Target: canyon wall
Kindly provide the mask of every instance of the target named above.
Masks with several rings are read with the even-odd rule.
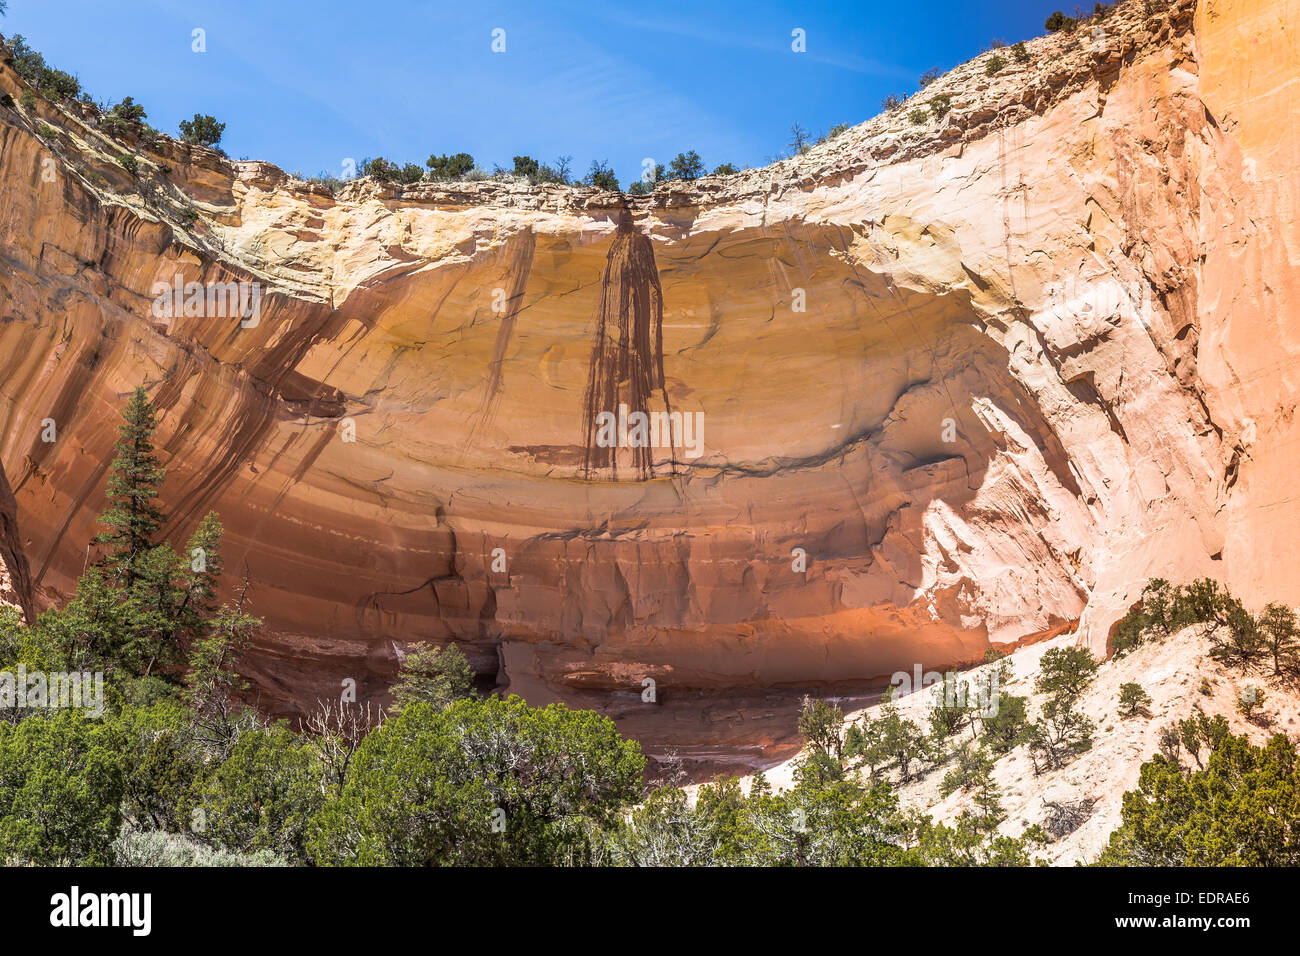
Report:
[[[663,184],[649,197],[503,181],[395,186],[357,180],[335,195],[271,167],[164,140],[129,175],[91,118],[47,105],[0,108],[0,459],[17,503],[20,557],[0,556],[38,608],[66,599],[87,559],[122,405],[140,383],[159,407],[170,534],[181,540],[209,508],[222,513],[229,577],[249,576],[251,609],[267,623],[245,667],[263,709],[289,715],[354,679],[362,696],[383,701],[402,649],[412,641],[458,642],[488,686],[605,711],[656,754],[671,751],[709,767],[774,760],[792,751],[792,713],[803,691],[866,697],[894,671],[978,661],[985,651],[1071,629],[1095,649],[1150,576],[1222,578],[1249,603],[1299,601],[1296,386],[1300,341],[1295,110],[1300,0],[1183,1],[1154,13],[1130,2],[1093,27],[1032,41],[1031,59],[986,76],[983,56],[946,75],[906,104],[785,162],[732,176]],[[255,281],[265,293],[256,316],[157,315],[154,284]],[[600,415],[621,410],[667,423],[654,447],[609,447]],[[908,113],[940,93],[952,96],[948,113],[915,125]],[[18,101],[23,84],[6,66],[0,87]]]

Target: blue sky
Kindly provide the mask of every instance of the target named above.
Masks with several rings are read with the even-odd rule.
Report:
[[[886,93],[911,94],[927,67],[949,68],[975,55],[996,37],[1009,43],[1041,34],[1052,0],[864,2],[744,0],[740,2],[523,2],[390,0],[386,3],[274,0],[11,0],[0,33],[22,34],[56,66],[76,74],[97,99],[115,101],[130,94],[147,108],[151,124],[174,135],[179,121],[202,111],[228,123],[223,146],[231,156],[265,159],[293,172],[340,174],[344,159],[377,156],[422,164],[431,152],[470,152],[487,170],[521,152],[547,162],[567,153],[580,173],[595,159],[608,160],[625,184],[640,175],[643,157],[666,162],[679,151],[697,149],[709,169],[720,162],[762,166],[784,149],[795,120],[814,134],[840,122],[855,124],[875,115]],[[792,52],[792,30],[805,30],[807,52]],[[505,30],[505,53],[492,53],[492,30]],[[206,32],[206,53],[192,52],[192,31]]]

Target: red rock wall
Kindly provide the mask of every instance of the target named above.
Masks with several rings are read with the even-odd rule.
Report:
[[[652,199],[494,183],[400,189],[359,184],[332,198],[259,163],[233,163],[176,145],[142,157],[147,190],[125,176],[94,129],[41,106],[60,136],[44,142],[23,110],[0,110],[0,453],[14,490],[38,601],[62,601],[85,562],[122,404],[140,382],[159,405],[171,532],[182,538],[209,507],[223,514],[228,569],[250,574],[253,609],[268,625],[248,665],[260,705],[279,714],[337,693],[344,677],[382,701],[402,643],[457,640],[485,679],[538,702],[559,699],[612,712],[630,734],[713,765],[781,756],[792,747],[791,713],[803,689],[866,695],[894,670],[950,665],[1079,621],[1080,639],[1101,648],[1107,629],[1152,575],[1225,577],[1251,601],[1300,599],[1295,567],[1295,357],[1295,136],[1279,119],[1296,84],[1295,49],[1274,37],[1275,10],[1288,4],[1181,5],[1155,19],[1131,3],[1110,19],[1102,41],[1056,36],[1033,43],[1034,63],[987,78],[978,59],[937,82],[955,98],[944,122],[913,128],[904,107],[778,166],[659,190]],[[704,415],[703,454],[593,455],[593,414],[616,403]],[[152,316],[151,285],[179,275],[187,281],[259,280],[269,291],[255,329],[224,319]],[[192,229],[176,217],[184,203],[204,214]],[[58,441],[41,441],[43,419],[58,422]]]

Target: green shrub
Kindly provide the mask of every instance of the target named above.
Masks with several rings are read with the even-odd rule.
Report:
[[[1198,708],[1192,716],[1177,723],[1176,728],[1178,738],[1182,746],[1195,761],[1198,768],[1204,767],[1200,755],[1203,749],[1212,753],[1229,735],[1229,727],[1225,718],[1220,715],[1210,718]]]
[[[712,175],[732,175],[736,174],[740,171],[734,164],[728,163],[723,163],[716,166],[712,171]]]
[[[1000,693],[997,703],[997,713],[981,717],[982,738],[991,751],[997,754],[1006,754],[1027,739],[1027,702],[1025,698]]]
[[[429,703],[443,711],[457,700],[472,696],[474,684],[474,673],[464,655],[454,643],[442,648],[419,642],[408,648],[399,666],[398,677],[392,689],[394,714],[400,714],[405,707],[418,702]]]
[[[1019,63],[1024,64],[1030,62],[1031,56],[1024,41],[1019,41],[1011,47],[1013,58]]]
[[[1035,683],[1036,692],[1060,699],[1077,699],[1091,682],[1101,664],[1087,648],[1070,646],[1053,648],[1045,652],[1040,662],[1040,672]]]
[[[1054,11],[1047,19],[1045,23],[1045,29],[1051,32],[1065,31],[1066,32],[1074,32],[1078,25],[1078,20],[1068,17],[1060,11]]]
[[[513,167],[509,170],[497,169],[497,175],[511,175],[527,179],[531,184],[568,184],[570,179],[569,170],[570,157],[559,157],[555,167],[542,163],[536,159],[526,155],[513,157]],[[616,180],[613,188],[617,189]]]
[[[987,76],[994,76],[1006,66],[1007,62],[1002,56],[995,54],[985,62],[985,72]]]
[[[242,854],[223,849],[209,848],[186,835],[155,831],[137,831],[124,826],[112,845],[114,865],[140,867],[282,867],[290,865],[284,858],[266,850],[260,850],[250,854]]]
[[[15,35],[10,44],[15,72],[48,99],[52,101],[74,99],[82,92],[78,78],[49,65],[41,54],[30,47],[22,35]]]
[[[379,182],[407,184],[412,184],[423,179],[424,171],[414,164],[408,163],[400,166],[381,157],[363,159],[360,169],[360,176],[374,179]]]
[[[218,122],[213,116],[196,113],[192,120],[179,122],[182,141],[206,147],[215,147],[220,143],[226,124]]]
[[[1300,671],[1300,623],[1294,610],[1286,605],[1270,602],[1259,616],[1256,623],[1260,635],[1263,653],[1272,663],[1274,676]]]
[[[460,701],[447,710],[416,702],[369,734],[359,746],[339,798],[323,808],[311,824],[310,851],[316,863],[349,865],[550,864],[590,860],[592,828],[613,825],[624,803],[640,798],[645,763],[638,744],[621,738],[610,719],[588,711],[572,711],[560,704],[531,709],[519,698]]]
[[[311,748],[283,726],[277,725],[264,729],[248,730],[239,736],[227,758],[209,772],[199,786],[199,804],[205,819],[199,838],[211,844],[244,853],[266,851],[292,858],[301,857],[309,822],[323,803],[321,767]]]
[[[1029,725],[1026,735],[1035,774],[1041,773],[1044,769],[1055,769],[1065,765],[1074,756],[1091,748],[1095,724],[1075,708],[1076,702],[1073,698],[1052,698],[1045,703],[1039,720]]]
[[[685,153],[680,153],[670,161],[668,169],[670,179],[693,180],[704,174],[704,166],[697,152],[693,150]]]
[[[913,125],[922,125],[926,123],[929,117],[925,110],[918,108],[914,108],[909,112],[908,117],[910,121]]]
[[[137,125],[142,124],[147,117],[146,112],[142,105],[135,103],[132,97],[128,96],[112,107],[111,113],[127,123]]]
[[[1109,866],[1300,866],[1300,764],[1294,743],[1278,733],[1263,747],[1252,746],[1246,737],[1224,735],[1211,749],[1208,768],[1187,774],[1177,762],[1161,754],[1142,765],[1137,789],[1124,794],[1120,823],[1097,863]]]
[[[587,184],[599,189],[611,191],[619,191],[619,185],[616,175],[606,161],[593,160],[585,180]]]
[[[1262,687],[1252,684],[1244,687],[1238,696],[1236,708],[1239,714],[1252,722],[1256,720],[1257,712],[1268,698]]]
[[[30,112],[35,108],[37,99],[34,93],[30,90],[24,90],[20,98],[21,105],[25,111]]]
[[[475,165],[472,155],[462,152],[454,154],[431,155],[425,163],[431,172],[432,178],[440,180],[455,180],[460,179],[474,169]]]
[[[1150,697],[1139,684],[1131,681],[1120,686],[1118,714],[1123,718],[1130,718],[1146,712],[1152,701]]]
[[[931,98],[927,103],[932,114],[936,119],[941,118],[949,112],[952,98],[950,94],[941,94]]]
[[[119,157],[119,163],[128,173],[134,177],[138,175],[139,167],[138,159],[130,154],[124,154]]]
[[[1162,579],[1153,579],[1145,585],[1140,602],[1117,623],[1111,640],[1116,656],[1122,656],[1150,640],[1162,639],[1182,628],[1195,624],[1208,624],[1207,633],[1212,642],[1211,657],[1224,663],[1245,669],[1271,656],[1275,658],[1275,670],[1280,673],[1286,669],[1286,663],[1300,656],[1300,629],[1290,635],[1295,617],[1271,604],[1256,621],[1238,600],[1211,579],[1197,580],[1188,585],[1174,586]]]
[[[123,784],[116,733],[105,722],[89,719],[79,710],[64,709],[51,712],[51,716],[31,716],[15,724],[0,723],[0,861],[48,865],[106,865],[112,863],[111,845],[120,825]]]

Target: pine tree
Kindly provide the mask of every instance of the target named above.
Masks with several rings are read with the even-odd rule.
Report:
[[[189,540],[186,551],[189,562],[189,573],[179,614],[188,626],[199,630],[206,621],[212,620],[217,612],[216,597],[218,582],[223,570],[220,547],[223,536],[223,526],[217,513],[213,511],[206,514]]]
[[[156,500],[165,474],[155,455],[152,440],[157,425],[155,413],[143,386],[136,388],[127,406],[115,450],[107,492],[109,507],[99,521],[108,528],[94,539],[94,543],[108,545],[111,550],[104,562],[129,591],[141,573],[141,566],[164,522],[164,515]]]
[[[1147,712],[1147,708],[1151,705],[1152,699],[1137,682],[1129,682],[1120,685],[1119,704],[1118,713],[1123,718],[1129,718]]]
[[[1274,674],[1278,675],[1295,668],[1300,661],[1300,629],[1295,612],[1287,606],[1270,602],[1258,619],[1258,629],[1261,634],[1265,651],[1272,660]]]
[[[444,710],[457,700],[473,695],[474,673],[467,660],[454,643],[442,649],[420,642],[411,647],[399,667],[399,678],[393,689],[394,704],[392,710],[394,714],[400,714],[408,705],[418,702],[432,703],[438,710]]]
[[[250,644],[251,632],[261,625],[261,620],[244,613],[248,585],[246,580],[243,591],[235,608],[222,607],[205,631],[194,640],[190,653],[185,695],[192,712],[192,725],[197,739],[209,755],[224,757],[237,740],[242,725],[250,723],[251,713],[240,704],[238,697],[249,686],[235,669],[240,657]]]

